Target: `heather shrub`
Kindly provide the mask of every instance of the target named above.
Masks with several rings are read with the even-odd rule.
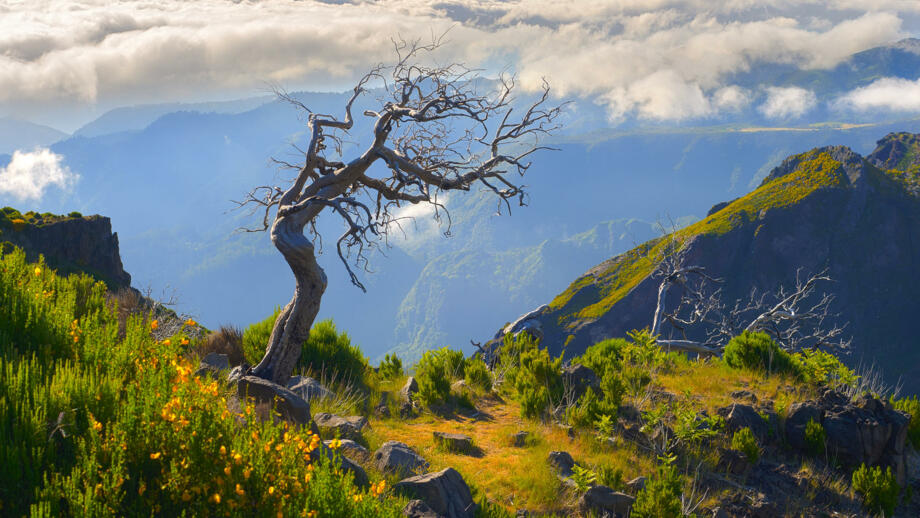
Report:
[[[786,373],[796,375],[798,371],[796,364],[788,352],[784,351],[767,333],[755,333],[745,332],[731,339],[725,348],[722,359],[731,367],[762,371],[768,373]]]
[[[668,463],[664,463],[657,468],[655,475],[649,478],[644,489],[638,492],[630,516],[634,518],[680,518],[682,514],[681,500],[682,490],[682,481],[675,465]]]
[[[755,437],[750,428],[745,427],[735,432],[732,438],[732,448],[744,454],[751,464],[756,464],[759,458],[760,450]]]
[[[866,510],[874,515],[893,516],[894,510],[897,505],[900,489],[889,466],[885,471],[880,466],[868,467],[864,463],[852,475],[852,489],[863,496],[863,505]]]
[[[395,353],[391,354],[387,353],[379,365],[377,373],[382,380],[392,380],[397,379],[404,375],[404,370],[402,361]]]
[[[488,367],[483,360],[477,357],[467,360],[465,366],[465,380],[467,385],[475,390],[482,392],[490,392],[492,389],[492,375]]]
[[[908,428],[908,439],[915,449],[920,449],[920,401],[915,394],[909,398],[905,398],[897,399],[891,398],[891,402],[895,409],[908,413],[911,416]]]
[[[811,418],[806,424],[805,433],[805,443],[810,453],[817,455],[823,452],[825,448],[826,434],[822,425]]]
[[[435,404],[444,404],[449,402],[450,386],[459,372],[462,377],[462,363],[464,359],[461,353],[444,347],[440,349],[425,351],[415,368],[415,377],[419,387],[418,396],[421,402],[427,406]]]

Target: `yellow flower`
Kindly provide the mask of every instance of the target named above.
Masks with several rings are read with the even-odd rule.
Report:
[[[252,469],[250,468],[245,468],[243,472],[244,479],[248,480],[249,476],[250,477]]]
[[[273,495],[275,492],[275,487],[273,486],[269,486],[268,491],[269,495]]]
[[[162,341],[162,345],[167,346],[171,345],[171,341],[170,339],[166,339]]]
[[[197,322],[191,318],[189,318],[189,319],[185,321],[185,325],[190,326],[196,326],[197,324]]]
[[[222,445],[220,448],[220,454],[221,456],[225,456],[226,454],[226,450],[225,446]]]
[[[160,458],[161,456],[161,452],[157,452],[155,453],[151,453],[150,455],[150,459],[156,460]]]
[[[42,272],[42,271],[40,267],[36,267],[34,270],[34,275],[36,276],[40,276]]]
[[[180,342],[182,346],[183,345],[188,345],[189,343],[189,339],[187,338],[182,338]]]
[[[241,464],[242,457],[239,453],[235,453],[233,456],[234,463],[238,465]]]
[[[228,475],[228,477],[231,473],[231,468],[229,465],[225,467],[223,471],[224,471],[225,475]]]
[[[97,496],[101,496],[102,494],[102,485],[101,483],[97,483],[94,489],[95,495]]]
[[[341,446],[341,442],[337,437],[330,442],[329,447],[329,448],[333,450],[337,449]]]
[[[219,505],[221,501],[221,497],[219,493],[215,493],[211,496],[211,500],[215,503]]]
[[[186,490],[187,491],[184,491],[181,497],[182,501],[184,502],[188,502],[191,498],[191,494]]]
[[[236,494],[241,496],[245,494],[245,490],[242,489],[240,485],[241,484],[236,484],[235,489]]]
[[[152,322],[151,320],[150,326],[151,330],[156,330],[158,327],[158,320],[153,320]]]
[[[312,510],[306,515],[307,517],[308,518],[314,518],[317,516],[318,512],[316,510]]]
[[[363,498],[363,494],[359,494],[354,494],[353,497],[354,502],[360,502]]]
[[[146,486],[145,482],[142,481],[139,486],[138,490],[138,494],[142,496],[146,490]]]

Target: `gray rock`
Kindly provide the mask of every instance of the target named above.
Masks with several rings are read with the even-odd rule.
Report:
[[[730,393],[730,397],[734,399],[738,399],[750,401],[752,403],[757,403],[758,399],[756,395],[752,392],[748,390],[738,390]]]
[[[524,447],[526,444],[530,436],[530,433],[526,431],[519,431],[512,436],[512,443],[514,447]]]
[[[413,397],[419,390],[418,383],[414,377],[410,376],[403,387],[400,391],[401,398],[407,401],[412,401]]]
[[[245,376],[250,368],[249,364],[244,362],[244,363],[231,369],[227,377],[228,386],[235,386],[243,376]]]
[[[627,489],[635,493],[645,488],[647,482],[647,478],[643,476],[639,476],[627,482],[626,485]]]
[[[808,448],[805,438],[805,432],[808,421],[814,420],[817,424],[823,422],[824,411],[815,401],[807,401],[806,402],[793,404],[790,408],[786,418],[785,427],[786,440],[792,448],[801,451],[806,451]]]
[[[202,359],[198,369],[195,373],[195,376],[209,376],[216,380],[220,380],[220,372],[229,369],[228,355],[211,352]]]
[[[399,417],[403,419],[408,419],[414,416],[415,412],[415,408],[411,402],[405,400],[401,402],[399,409]]]
[[[314,433],[318,433],[318,429],[312,422],[309,403],[298,395],[286,388],[261,378],[253,376],[243,376],[237,384],[237,395],[241,401],[251,397],[258,404],[267,404],[277,409],[282,419],[293,424],[309,426]]]
[[[408,518],[440,518],[438,514],[429,507],[426,503],[421,500],[415,499],[417,500],[412,500],[403,508],[402,513]]]
[[[584,515],[592,514],[599,517],[607,517],[612,518],[627,517],[630,511],[635,498],[627,494],[615,491],[607,486],[598,485],[588,489],[578,500],[576,504],[577,509]]]
[[[388,405],[390,393],[386,391],[381,391],[380,398],[378,403],[374,409],[374,415],[379,418],[387,418],[391,417],[391,413]]]
[[[304,399],[309,400],[313,399],[330,398],[334,396],[333,392],[329,390],[312,377],[299,376],[292,376],[288,383],[288,388],[299,395]]]
[[[367,425],[367,419],[362,416],[354,416],[344,417],[327,413],[317,413],[313,418],[322,435],[338,437],[344,439],[359,440],[361,437],[361,432]]]
[[[551,451],[548,456],[548,462],[560,477],[567,478],[573,474],[573,468],[575,464],[574,460],[568,452],[562,451]]]
[[[722,416],[725,420],[727,429],[733,433],[745,427],[750,428],[754,435],[761,441],[767,439],[769,432],[768,424],[754,408],[748,405],[735,403],[717,410],[718,415]]]
[[[452,468],[447,468],[441,471],[417,476],[405,479],[397,483],[393,488],[398,492],[420,499],[432,510],[440,516],[448,518],[474,518],[478,507],[474,502],[468,486],[458,472]]]
[[[430,464],[407,445],[403,443],[395,441],[387,441],[374,452],[373,457],[374,465],[379,471],[387,473],[395,473],[401,476],[405,476],[426,470]]]
[[[434,431],[433,435],[435,443],[451,452],[457,453],[470,454],[474,452],[474,448],[472,438],[466,435]]]
[[[564,384],[572,390],[576,401],[590,388],[597,394],[601,393],[599,380],[595,372],[591,369],[582,365],[571,365],[563,369],[562,377]]]
[[[365,460],[369,458],[370,452],[363,446],[353,440],[347,439],[340,439],[340,443],[338,448],[342,453],[344,455],[354,458]],[[328,447],[332,442],[332,440],[327,440],[322,442]]]

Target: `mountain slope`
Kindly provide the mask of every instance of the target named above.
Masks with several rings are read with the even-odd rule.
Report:
[[[887,169],[890,164],[912,164],[916,159],[920,136],[894,133],[879,141],[877,149],[865,159],[843,146],[820,148],[790,157],[768,175],[759,188],[712,213],[702,220],[676,232],[675,237],[687,244],[686,264],[704,266],[709,274],[723,279],[723,301],[745,298],[752,288],[772,292],[782,285],[793,286],[798,269],[811,273],[827,267],[834,283],[823,287],[836,296],[831,310],[840,314],[837,323],[848,323],[847,331],[854,338],[850,363],[862,360],[878,363],[892,382],[901,378],[909,391],[920,390],[917,334],[911,323],[920,310],[920,284],[914,281],[920,258],[920,202],[917,193],[918,172],[915,166],[906,171]],[[543,327],[545,344],[556,353],[578,354],[596,341],[650,325],[659,282],[652,274],[660,261],[666,240],[658,238],[602,263],[582,275],[535,316]]]
[[[46,146],[67,137],[66,133],[50,127],[8,117],[0,117],[0,155],[9,154],[17,150],[30,150],[37,146]]]

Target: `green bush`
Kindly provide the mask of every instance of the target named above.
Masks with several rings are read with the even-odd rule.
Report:
[[[566,409],[566,419],[570,425],[583,428],[592,427],[600,420],[602,416],[615,416],[617,411],[617,405],[614,405],[604,398],[596,395],[593,389],[589,387],[579,400],[573,405]]]
[[[731,367],[762,371],[768,373],[786,373],[796,375],[798,371],[797,366],[789,353],[780,348],[778,344],[766,333],[755,333],[745,332],[730,340],[723,353],[723,360]]]
[[[254,366],[258,364],[265,354],[272,330],[276,320],[281,311],[281,307],[276,307],[272,315],[261,321],[251,324],[244,330],[242,344],[244,356],[247,363]]]
[[[587,348],[584,354],[579,357],[574,358],[571,362],[586,366],[593,370],[599,378],[603,378],[608,372],[615,372],[621,370],[622,362],[623,352],[632,346],[629,342],[621,338],[615,338],[601,341]]]
[[[680,518],[682,514],[681,498],[682,492],[682,483],[681,478],[674,465],[666,463],[661,465],[657,468],[656,474],[647,481],[645,488],[639,491],[634,502],[630,516],[634,518]]]
[[[482,392],[491,392],[493,382],[491,373],[484,361],[478,357],[467,360],[465,367],[465,380],[467,385],[475,390]]]
[[[440,349],[425,351],[415,368],[415,377],[419,387],[418,396],[423,405],[443,404],[448,402],[450,394],[450,386],[453,379],[452,373],[455,372],[454,353],[445,347]]]
[[[68,214],[68,217],[73,218],[82,218],[83,216],[80,212],[76,211],[73,211]]]
[[[381,362],[378,369],[378,374],[381,379],[388,380],[394,380],[404,375],[403,363],[399,357],[394,353],[392,354],[386,354],[384,358]]]
[[[300,359],[298,363],[298,368],[315,373],[325,372],[329,375],[335,375],[345,380],[363,384],[366,372],[369,368],[368,361],[358,346],[352,344],[350,338],[346,332],[338,332],[333,321],[329,319],[314,324],[307,340],[303,345]]]
[[[806,424],[805,433],[805,442],[809,452],[816,456],[820,454],[825,450],[826,434],[822,425],[811,418]]]
[[[524,417],[531,418],[539,417],[545,414],[550,405],[560,401],[563,389],[561,371],[562,357],[552,359],[546,349],[529,349],[521,352],[518,365],[506,373],[506,382],[512,387],[521,406],[521,412]]]
[[[760,450],[753,432],[747,426],[735,432],[732,438],[732,448],[744,454],[751,464],[756,464],[759,458]]]
[[[889,466],[884,472],[880,466],[869,468],[863,463],[852,475],[852,486],[854,491],[863,495],[863,506],[867,511],[876,515],[892,516],[897,503],[900,489]]]
[[[893,397],[891,401],[895,409],[908,413],[910,416],[910,420],[908,430],[908,438],[915,449],[920,449],[920,401],[915,394],[909,398],[903,398],[895,400]]]
[[[845,366],[835,355],[816,349],[809,348],[797,353],[793,353],[791,357],[796,365],[798,373],[805,382],[817,385],[825,385],[833,387],[844,386],[855,386],[858,378],[854,371]]]

